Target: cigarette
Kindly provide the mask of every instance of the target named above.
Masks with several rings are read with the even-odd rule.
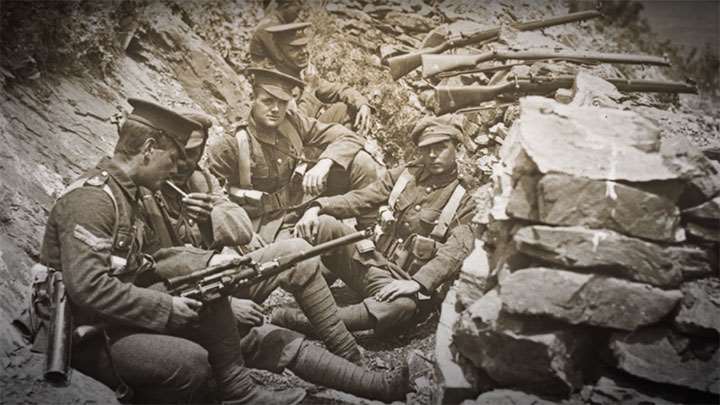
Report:
[[[186,193],[171,181],[170,180],[166,180],[166,184],[167,184],[171,187],[177,192],[184,198],[188,196],[187,193]]]

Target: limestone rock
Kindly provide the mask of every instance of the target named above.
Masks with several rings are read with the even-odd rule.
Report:
[[[563,227],[533,226],[520,229],[514,236],[517,249],[525,254],[563,267],[593,272],[597,274],[615,275],[622,278],[662,287],[676,287],[682,280],[682,271],[672,260],[663,247],[639,239],[627,237],[609,230],[591,230],[581,227]]]
[[[480,298],[488,290],[490,273],[490,269],[489,260],[482,241],[476,239],[475,247],[469,256],[464,260],[456,282],[457,294],[457,300],[463,307],[467,307]]]
[[[619,368],[633,375],[652,381],[677,385],[715,394],[720,393],[720,355],[716,338],[705,341],[692,340],[669,329],[663,328],[648,328],[643,330],[630,333],[618,333],[612,337],[610,346]]]
[[[715,197],[720,193],[720,165],[712,161],[696,147],[684,136],[673,136],[664,139],[661,145],[661,152],[665,159],[666,164],[676,175],[687,183],[679,204],[683,208],[696,206],[702,204]]]
[[[682,295],[678,290],[665,291],[643,284],[602,276],[591,275],[540,267],[517,270],[500,282],[500,294],[504,309],[511,313],[529,315],[545,315],[574,324],[585,324],[627,330],[633,330],[639,327],[657,322],[673,310]]]
[[[499,389],[488,392],[482,394],[474,400],[464,400],[461,405],[553,405],[557,403],[545,400],[533,395],[518,391],[503,389]]]
[[[660,130],[649,120],[634,112],[605,108],[568,106],[543,97],[526,97],[520,100],[521,113],[520,122],[520,129],[523,147],[542,173],[556,172],[600,180],[622,180],[642,182],[657,180],[670,180],[679,177],[665,165],[659,152],[660,140]]]
[[[547,224],[569,226],[584,226],[597,229],[610,229],[628,235],[658,241],[679,242],[684,240],[685,236],[680,227],[680,211],[671,200],[624,184],[608,181],[598,181],[559,174],[549,174],[542,177],[537,186],[538,221]],[[524,218],[531,220],[535,218]]]
[[[686,226],[687,233],[695,237],[706,241],[715,242],[720,242],[720,230],[718,229],[711,228],[695,223],[688,223]]]
[[[668,246],[665,250],[670,259],[675,265],[681,269],[684,280],[691,280],[706,277],[717,273],[717,255],[716,248],[712,246],[708,248],[704,248],[696,245],[683,245],[679,246]]]
[[[581,364],[588,340],[573,329],[566,327],[555,328],[544,320],[541,325],[531,322],[525,322],[513,316],[501,312],[502,304],[496,290],[492,290],[462,313],[454,328],[453,341],[459,352],[470,360],[493,380],[502,386],[510,386],[541,393],[567,395],[581,384],[582,378]]]
[[[660,398],[648,396],[632,388],[621,386],[611,379],[607,377],[601,377],[595,385],[583,387],[581,394],[584,403],[595,405],[614,405],[618,404],[631,405],[645,405],[649,404],[660,405],[672,405],[673,403]]]
[[[713,278],[689,282],[683,285],[681,289],[683,296],[680,306],[679,312],[674,321],[679,329],[687,333],[694,333],[707,334],[708,330],[712,330],[716,333],[710,333],[710,336],[718,336],[720,333],[720,279]]]
[[[720,196],[719,196],[698,206],[686,209],[682,211],[683,217],[690,221],[700,223],[712,228],[720,229]]]
[[[579,72],[575,78],[573,89],[573,98],[570,105],[578,107],[586,106],[590,106],[612,108],[619,108],[619,101],[624,97],[613,84],[603,79],[585,72]]]

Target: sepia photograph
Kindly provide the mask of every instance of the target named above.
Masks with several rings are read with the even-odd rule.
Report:
[[[639,405],[720,404],[720,0],[0,0],[0,405],[222,404],[233,405]]]

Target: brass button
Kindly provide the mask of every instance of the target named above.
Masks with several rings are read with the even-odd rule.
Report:
[[[123,247],[125,245],[125,241],[124,240],[120,240],[122,241],[119,241],[118,246]]]
[[[397,241],[400,245],[401,244],[403,243],[403,239],[402,238],[398,238]]]
[[[432,191],[432,187],[428,186],[426,189],[426,192],[429,193]]]
[[[278,158],[277,161],[278,164],[281,164],[282,163],[282,159],[280,158]]]
[[[108,172],[106,171],[102,171],[101,174],[103,176],[108,176]]]
[[[410,223],[408,222],[404,222],[404,223],[403,225],[408,228],[410,227]]]
[[[420,211],[422,209],[421,204],[420,206],[419,204],[415,206],[415,210],[417,211]]]

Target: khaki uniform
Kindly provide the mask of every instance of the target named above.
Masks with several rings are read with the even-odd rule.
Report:
[[[430,248],[417,253],[425,255],[426,263],[417,269],[402,268],[398,265],[399,255],[408,240],[414,240],[418,236],[429,237],[436,225],[443,207],[447,204],[459,183],[456,171],[440,176],[433,176],[421,167],[409,166],[408,170],[412,177],[398,197],[394,209],[396,221],[394,228],[380,236],[373,251],[359,244],[349,246],[335,254],[324,258],[325,266],[342,279],[354,290],[365,297],[364,301],[369,311],[378,320],[376,330],[384,331],[404,322],[409,322],[415,308],[412,304],[399,309],[385,303],[380,303],[372,297],[394,279],[412,279],[419,283],[423,294],[431,296],[437,293],[442,285],[456,276],[462,262],[472,249],[474,238],[470,224],[473,208],[471,196],[465,194],[460,201],[459,207],[448,226],[448,232]],[[325,215],[321,216],[317,243],[346,234],[352,231],[336,219],[354,216],[362,212],[373,211],[387,203],[394,186],[406,168],[400,167],[390,170],[380,179],[368,187],[341,195],[321,198],[315,201]]]
[[[42,263],[62,272],[72,310],[75,326],[106,323],[107,343],[98,338],[76,348],[72,357],[74,367],[112,387],[119,385],[118,376],[135,390],[135,400],[158,402],[203,401],[199,388],[210,375],[210,366],[221,370],[241,354],[232,352],[233,347],[218,342],[238,340],[237,329],[225,326],[233,320],[228,300],[217,300],[201,316],[198,331],[169,331],[167,327],[172,311],[172,297],[163,292],[159,273],[166,271],[161,264],[154,266],[147,259],[144,241],[147,236],[138,187],[110,158],[104,158],[56,202],[49,216],[41,252]],[[201,256],[207,261],[207,253]]]
[[[245,131],[249,150],[240,151],[238,136],[225,136],[218,142],[209,146],[209,169],[227,187],[249,188],[269,193],[269,198],[263,200],[262,206],[244,206],[255,223],[255,228],[266,241],[273,241],[282,225],[292,222],[291,218],[285,216],[287,209],[303,203],[303,193],[301,187],[302,175],[294,175],[296,169],[302,162],[329,158],[335,163],[328,178],[326,194],[334,194],[363,187],[376,179],[377,163],[366,153],[361,153],[364,141],[360,136],[338,124],[325,124],[289,109],[286,118],[275,133],[258,133],[252,119],[240,130]],[[248,166],[241,156],[248,156],[250,162]],[[243,184],[243,178],[249,179],[250,184]]]

